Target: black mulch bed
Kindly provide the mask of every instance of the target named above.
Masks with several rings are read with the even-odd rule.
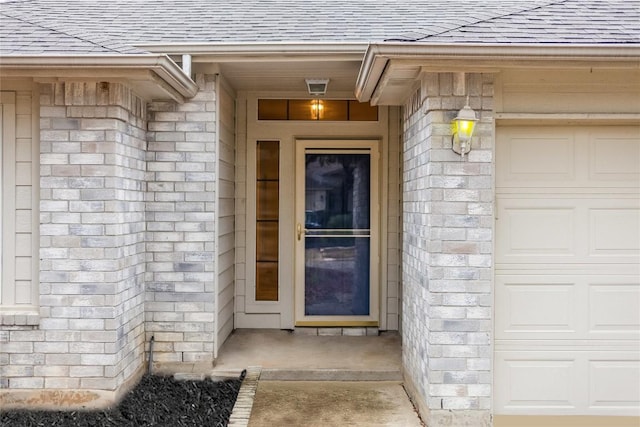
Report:
[[[137,386],[127,394],[117,407],[100,411],[0,411],[0,426],[22,427],[41,426],[88,426],[96,427],[107,426],[202,426],[221,427],[227,425],[243,378],[218,381],[207,379],[202,381],[176,380],[171,377],[145,375]]]

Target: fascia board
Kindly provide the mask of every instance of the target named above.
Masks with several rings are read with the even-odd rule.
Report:
[[[370,101],[373,94],[376,90],[389,62],[389,57],[380,53],[379,45],[370,45],[363,60],[356,82],[355,95],[358,100],[362,102],[366,102]]]
[[[65,78],[64,71],[76,76],[86,71],[87,77],[98,78],[102,77],[119,78],[126,80],[135,77],[134,82],[141,78],[158,83],[153,75],[182,97],[191,98],[197,93],[198,87],[182,70],[179,66],[166,55],[143,55],[82,55],[78,56],[64,55],[51,55],[47,56],[33,55],[12,55],[0,56],[0,75],[7,75],[13,70],[24,70],[31,71],[40,77]],[[167,91],[167,87],[161,86],[162,90]],[[139,71],[149,71],[150,73],[141,72]],[[168,94],[173,98],[174,94]]]
[[[640,69],[640,44],[610,45],[578,45],[556,44],[552,45],[510,44],[427,44],[405,43],[370,44],[365,55],[355,89],[356,96],[361,102],[370,101],[373,94],[382,92],[384,88],[379,86],[390,63],[404,62],[424,67],[432,66],[442,68],[445,62],[465,63],[470,68],[477,67],[481,69],[489,67],[496,69],[502,67],[535,64],[539,66],[557,67],[560,63],[600,63],[614,67],[622,66]]]

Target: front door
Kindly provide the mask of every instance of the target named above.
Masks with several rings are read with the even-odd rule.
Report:
[[[378,233],[377,170],[378,158],[378,141],[327,141],[299,140],[296,144],[296,317],[296,326],[378,326],[378,285],[377,262],[372,262],[378,259]]]

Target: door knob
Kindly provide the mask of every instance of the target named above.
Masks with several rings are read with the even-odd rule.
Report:
[[[302,226],[299,222],[297,225],[297,239],[300,240],[301,240],[302,232]]]

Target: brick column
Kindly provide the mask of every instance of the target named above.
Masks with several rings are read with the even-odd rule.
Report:
[[[403,234],[403,362],[408,384],[420,402],[430,425],[456,425],[481,426],[490,424],[491,394],[491,340],[493,200],[493,130],[492,115],[493,87],[491,75],[471,74],[461,76],[448,73],[428,73],[423,76],[422,85],[405,109],[404,143]],[[451,150],[451,121],[466,101],[466,95],[470,95],[470,105],[481,118],[472,143],[472,151],[464,160]]]
[[[198,75],[196,79],[200,92],[186,103],[158,102],[150,104],[149,145],[147,156],[148,169],[147,216],[147,288],[145,309],[147,338],[155,337],[155,359],[159,362],[200,362],[209,363],[213,361],[215,291],[214,286],[214,239],[215,171],[215,76]]]
[[[145,264],[144,253],[144,238],[145,104],[126,87],[118,83],[95,82],[67,82],[41,85],[40,228],[41,241],[40,258],[40,331],[44,336],[43,342],[34,343],[33,352],[42,356],[40,374],[44,379],[44,388],[76,388],[114,391],[142,367],[144,361],[143,284]]]

